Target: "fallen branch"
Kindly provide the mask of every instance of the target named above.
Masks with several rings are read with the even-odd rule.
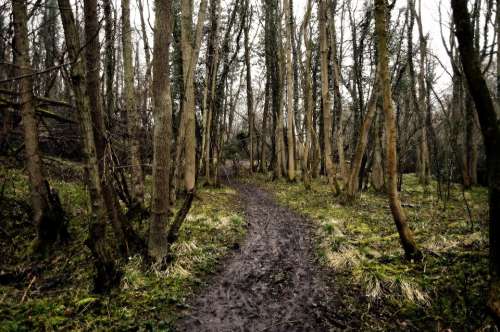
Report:
[[[22,303],[24,303],[25,300],[28,292],[37,278],[35,275],[30,282],[22,297],[21,302]]]

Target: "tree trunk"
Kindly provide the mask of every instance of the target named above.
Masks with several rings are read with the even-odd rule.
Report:
[[[387,164],[386,168],[387,176],[387,188],[390,208],[395,222],[406,257],[410,259],[420,259],[422,255],[415,242],[413,233],[407,223],[406,216],[402,208],[400,198],[397,189],[397,164],[396,141],[397,136],[393,101],[392,101],[389,71],[389,57],[387,44],[386,17],[386,0],[375,0],[375,28],[376,32],[379,70],[379,74],[385,119]]]
[[[267,147],[267,129],[268,117],[270,105],[271,98],[270,93],[271,88],[270,87],[270,80],[269,75],[270,74],[266,73],[265,94],[264,109],[263,111],[262,126],[260,144],[260,152],[259,171],[263,173],[267,172],[266,145]]]
[[[124,92],[124,106],[127,117],[127,128],[130,157],[132,191],[132,197],[136,204],[143,205],[144,199],[144,177],[142,167],[140,148],[140,136],[139,117],[136,106],[134,91],[134,70],[132,62],[132,30],[130,22],[130,0],[122,0],[121,6],[122,10],[122,40]]]
[[[295,181],[295,160],[294,151],[295,143],[294,134],[293,93],[293,84],[292,57],[292,43],[293,33],[292,31],[293,23],[289,0],[283,0],[283,5],[285,16],[286,36],[285,41],[285,45],[286,79],[287,86],[286,91],[287,130],[288,168],[287,173],[289,181]]]
[[[323,153],[326,173],[329,183],[333,183],[335,175],[332,158],[331,137],[331,102],[329,89],[328,58],[329,51],[327,35],[327,11],[326,0],[319,0],[318,11],[319,20],[320,40],[321,72],[321,88],[323,124]]]
[[[105,27],[105,59],[104,64],[105,68],[106,100],[106,123],[108,128],[110,128],[112,119],[114,115],[114,94],[113,87],[114,81],[115,63],[114,30],[114,21],[112,15],[111,0],[103,0]]]
[[[421,183],[425,185],[429,184],[430,178],[430,159],[427,134],[427,124],[426,120],[427,104],[429,102],[426,98],[426,90],[425,71],[427,52],[427,43],[423,31],[421,19],[421,0],[419,2],[418,16],[415,9],[415,3],[411,0],[413,2],[412,9],[416,18],[419,34],[419,62],[418,85],[419,87],[418,98],[420,125],[420,138],[419,147],[420,155],[419,172],[418,176]]]
[[[315,136],[313,129],[313,95],[311,78],[312,74],[311,72],[312,60],[312,45],[310,35],[310,23],[311,9],[312,5],[311,0],[308,0],[302,28],[304,41],[305,53],[305,63],[302,67],[303,78],[304,110],[305,115],[304,120],[305,135],[303,157],[303,176],[304,186],[308,191],[311,187],[311,181],[312,171],[311,169],[313,164],[309,157],[313,153],[314,145],[315,145],[313,141]]]
[[[33,211],[33,220],[37,230],[37,236],[33,248],[34,252],[40,252],[45,255],[49,248],[63,235],[67,233],[65,216],[61,206],[57,206],[58,199],[56,193],[52,192],[43,174],[41,157],[39,147],[37,121],[35,114],[35,103],[33,93],[33,84],[31,74],[31,63],[29,55],[29,44],[27,24],[28,19],[26,2],[22,0],[12,0],[12,6],[14,33],[14,39],[16,74],[24,77],[19,80],[19,100],[23,126],[26,167],[29,177],[31,202]]]
[[[167,241],[170,199],[170,152],[172,125],[172,106],[170,86],[169,53],[171,38],[171,0],[155,0],[155,24],[153,58],[153,114],[155,123],[153,137],[153,149],[151,219],[148,248],[149,254],[156,263],[163,264],[168,254],[168,245]]]
[[[345,184],[348,180],[348,173],[345,160],[343,132],[342,127],[343,120],[342,115],[342,97],[340,89],[341,80],[340,75],[340,68],[337,49],[337,39],[335,21],[335,14],[337,2],[336,0],[330,0],[330,11],[331,15],[330,24],[330,36],[333,80],[334,100],[334,110],[335,126],[334,130],[338,153],[340,174]]]
[[[245,16],[246,20],[244,30],[244,41],[245,55],[246,75],[247,97],[248,128],[249,142],[250,171],[250,173],[253,173],[254,163],[254,124],[253,101],[252,79],[251,72],[250,51],[249,38],[249,34],[252,17],[252,7],[249,5],[250,1],[246,0],[245,3],[245,9],[246,13]]]
[[[384,171],[382,161],[382,147],[381,138],[383,134],[381,126],[381,116],[379,112],[375,121],[374,141],[375,139],[374,146],[373,164],[372,166],[371,181],[373,188],[377,191],[382,191],[385,183],[384,178]]]
[[[195,187],[196,173],[196,147],[195,124],[195,107],[194,84],[194,72],[198,58],[207,4],[207,0],[201,0],[196,29],[193,37],[192,24],[192,1],[188,0],[181,0],[181,40],[183,67],[184,97],[183,105],[185,118],[185,170],[184,174],[185,184],[185,189],[189,192],[194,191]]]
[[[368,137],[372,123],[376,113],[377,108],[376,106],[379,95],[378,79],[377,77],[374,89],[367,107],[368,108],[360,130],[355,152],[353,156],[351,170],[347,184],[347,188],[346,193],[349,199],[354,199],[358,192],[359,188],[359,176],[362,164],[362,161],[365,154],[366,146],[368,142]]]
[[[68,53],[71,63],[71,82],[80,119],[85,149],[87,181],[91,205],[91,214],[89,224],[89,237],[86,243],[89,247],[95,259],[96,275],[94,281],[94,287],[96,292],[105,292],[119,283],[120,273],[117,269],[108,247],[105,236],[105,232],[108,214],[105,203],[97,152],[94,129],[94,123],[92,118],[90,98],[87,92],[85,63],[80,58],[80,47],[79,32],[76,25],[69,0],[58,0]],[[86,7],[87,15],[91,16],[92,12],[87,3]]]
[[[459,44],[459,49],[462,66],[468,85],[469,90],[475,104],[483,136],[486,153],[488,173],[489,195],[489,240],[491,284],[488,305],[497,322],[500,321],[500,154],[498,148],[500,144],[500,130],[497,116],[492,98],[485,80],[481,72],[480,61],[473,45],[473,33],[466,0],[452,0],[451,3],[456,34]]]

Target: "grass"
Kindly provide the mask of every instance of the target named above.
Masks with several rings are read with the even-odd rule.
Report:
[[[3,270],[21,270],[27,266],[36,266],[40,270],[15,283],[0,284],[0,331],[65,330],[80,331],[103,330],[144,330],[169,331],[181,310],[186,307],[189,296],[198,288],[204,285],[204,277],[215,270],[218,262],[244,235],[245,223],[240,214],[235,190],[225,188],[213,189],[201,188],[181,231],[179,241],[174,245],[175,261],[168,269],[160,271],[144,267],[140,256],[130,257],[121,267],[124,273],[120,287],[108,296],[98,296],[91,293],[93,269],[90,252],[83,243],[88,234],[87,227],[88,205],[86,189],[78,182],[51,178],[51,184],[59,192],[62,203],[71,218],[69,228],[72,239],[69,244],[56,250],[43,261],[30,260],[30,244],[36,234],[29,216],[29,194],[26,176],[20,170],[0,168],[0,184],[5,183],[0,209],[0,242],[3,252],[3,258],[0,262],[0,275]],[[144,220],[142,224],[134,225],[138,230],[146,230],[148,221]]]
[[[405,175],[403,189],[401,195],[410,226],[415,233],[415,238],[424,255],[423,263],[405,262],[386,195],[367,190],[354,202],[347,204],[342,196],[334,197],[331,187],[320,180],[313,180],[311,191],[305,190],[302,183],[290,183],[284,180],[270,181],[267,176],[258,175],[251,180],[273,192],[279,202],[309,217],[315,223],[318,242],[318,254],[322,263],[336,272],[337,283],[359,288],[363,294],[364,308],[355,297],[346,299],[363,312],[362,327],[369,330],[403,329],[432,330],[450,328],[454,330],[474,330],[488,324],[485,312],[488,266],[487,217],[487,189],[476,186],[463,195],[460,186],[452,185],[450,198],[445,204],[436,198],[435,183],[426,187],[419,185],[415,175]],[[465,203],[464,196],[470,208],[471,220]]]

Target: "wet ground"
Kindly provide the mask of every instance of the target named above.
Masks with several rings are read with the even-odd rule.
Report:
[[[177,331],[319,331],[344,330],[352,325],[346,323],[340,313],[342,305],[331,278],[327,278],[316,262],[311,224],[308,220],[286,208],[277,204],[272,195],[260,188],[248,184],[235,183],[231,184],[239,193],[248,226],[246,240],[225,261],[218,272],[192,302],[189,309],[178,323]]]

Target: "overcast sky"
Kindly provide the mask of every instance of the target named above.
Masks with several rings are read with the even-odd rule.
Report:
[[[441,1],[442,22],[447,26],[444,29],[444,33],[447,38],[449,34],[448,26],[450,10],[450,4],[449,0],[422,0],[422,22],[424,34],[429,34],[429,39],[428,46],[437,57],[441,60],[442,64],[449,68],[450,64],[447,54],[441,40],[439,21],[439,6]],[[298,25],[301,22],[305,11],[307,0],[294,0],[294,12]],[[450,79],[440,66],[436,71],[441,77],[438,81],[438,85],[440,89],[445,89],[451,83]],[[396,12],[398,8],[406,7],[407,1],[405,0],[396,0],[396,7],[393,12]],[[353,8],[354,4],[358,3],[358,8],[362,8],[363,3],[367,0],[353,0]],[[418,37],[418,32],[416,24],[414,31],[415,39],[416,41]],[[416,5],[418,9],[418,0],[416,0]]]

